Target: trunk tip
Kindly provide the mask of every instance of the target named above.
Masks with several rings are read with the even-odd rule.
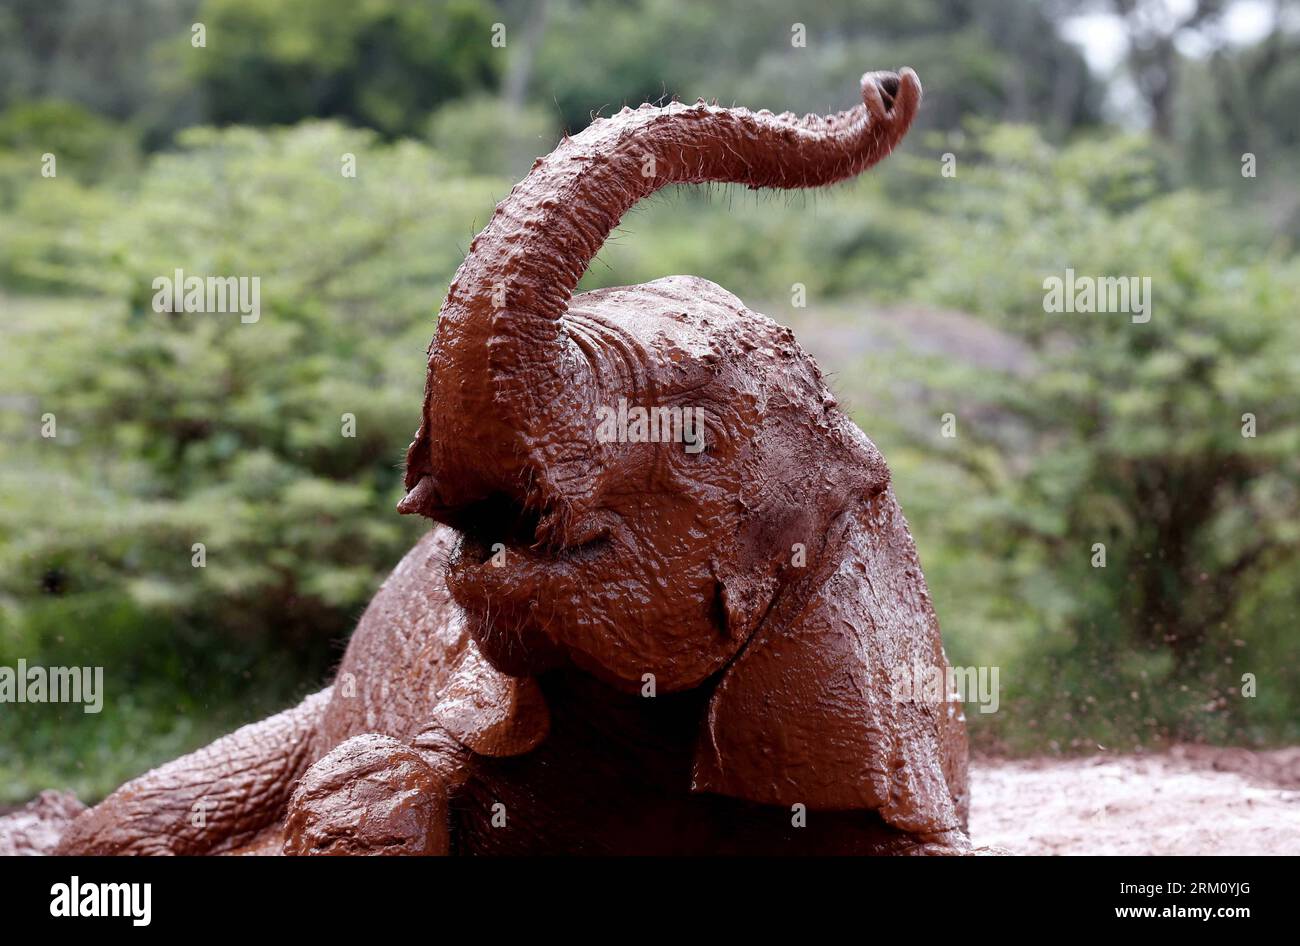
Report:
[[[903,67],[898,72],[884,71],[866,73],[861,78],[861,88],[864,104],[874,120],[881,121],[891,120],[901,124],[904,130],[910,122],[922,97],[921,84],[915,71],[909,67]]]

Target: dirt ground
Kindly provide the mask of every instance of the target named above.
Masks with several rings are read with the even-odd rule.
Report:
[[[1074,759],[972,760],[971,836],[976,845],[1001,847],[1014,854],[1077,855],[1300,855],[1300,747],[1269,751],[1182,746],[1163,753],[1147,755],[1100,755]]]
[[[1071,759],[973,759],[971,768],[972,786],[971,837],[976,846],[1027,855],[1300,855],[1300,747],[1269,751],[1183,746],[1151,755],[1102,755]],[[0,855],[50,853],[64,827],[83,807],[70,795],[49,791],[29,805],[0,816]]]

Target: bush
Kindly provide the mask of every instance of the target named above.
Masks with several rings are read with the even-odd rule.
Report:
[[[521,179],[528,171],[535,159],[552,151],[558,138],[552,119],[544,110],[529,106],[516,107],[496,98],[479,97],[449,103],[434,113],[429,124],[429,139],[439,154],[453,162],[461,173],[490,174],[512,180]]]
[[[285,0],[271,5],[257,0],[204,0],[197,17],[207,27],[209,44],[221,54],[192,57],[191,70],[206,101],[208,119],[216,123],[285,124],[312,117],[344,119],[391,135],[416,134],[432,107],[476,91],[494,88],[503,57],[491,44],[494,11],[483,0],[445,0],[416,4],[393,0]]]
[[[1300,528],[1300,382],[1295,360],[1300,340],[1293,314],[1300,264],[1273,249],[1213,196],[1165,189],[1156,161],[1131,139],[1083,143],[1059,152],[1025,130],[1003,129],[983,138],[984,161],[965,163],[958,179],[932,183],[933,222],[922,229],[932,267],[909,288],[909,296],[975,313],[1028,353],[1021,363],[1000,372],[949,358],[903,365],[895,355],[873,375],[920,382],[884,390],[897,412],[893,433],[921,456],[905,477],[905,506],[944,564],[930,575],[952,649],[971,663],[1001,663],[1014,708],[998,716],[988,732],[1023,749],[1041,744],[1120,747],[1173,739],[1296,738],[1300,709],[1294,623]],[[1084,275],[1134,275],[1151,279],[1151,321],[1136,325],[1128,314],[1045,313],[1044,279],[1068,269]],[[947,411],[957,416],[958,436],[940,437],[939,416]],[[1259,698],[1243,696],[1244,674],[1255,675]]]
[[[7,279],[75,294],[60,300],[5,299],[0,373],[5,379],[0,520],[0,665],[18,659],[64,666],[102,658],[113,713],[122,726],[153,726],[184,704],[211,705],[215,719],[259,715],[267,702],[291,698],[322,678],[372,592],[421,531],[421,523],[397,517],[403,451],[420,421],[420,397],[434,312],[475,221],[485,219],[504,181],[449,175],[445,163],[417,142],[381,146],[372,135],[328,125],[306,125],[284,132],[194,130],[181,138],[182,151],[157,157],[131,191],[99,189],[78,219],[82,189],[72,181],[34,179],[19,200]],[[238,314],[154,312],[154,278],[184,274],[259,277],[261,318],[245,325]],[[62,743],[86,748],[97,718],[70,713]],[[123,773],[114,767],[84,783],[102,791]],[[56,437],[40,437],[41,415],[54,414]],[[232,713],[229,702],[246,690],[260,696]],[[194,567],[194,543],[205,545],[206,567]],[[355,158],[356,177],[342,175],[346,154]],[[97,219],[95,239],[86,239],[92,211]],[[18,781],[19,796],[38,786]]]

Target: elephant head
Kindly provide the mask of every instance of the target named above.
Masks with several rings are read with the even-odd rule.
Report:
[[[448,583],[484,656],[499,670],[521,677],[570,663],[624,691],[715,687],[696,756],[695,788],[770,803],[877,809],[896,826],[929,834],[952,830],[964,820],[964,723],[955,704],[908,704],[889,699],[889,674],[901,664],[945,665],[938,630],[910,535],[892,494],[888,466],[872,442],[839,411],[816,366],[787,329],[747,309],[734,295],[703,279],[679,277],[572,297],[580,278],[612,229],[635,202],[668,184],[716,181],[759,187],[810,188],[852,177],[888,155],[909,128],[922,94],[913,71],[864,75],[861,105],[832,117],[780,115],[704,104],[626,109],[563,141],[498,205],[451,283],[430,350],[423,421],[408,454],[403,512],[422,514],[459,530],[461,543],[448,568]]]

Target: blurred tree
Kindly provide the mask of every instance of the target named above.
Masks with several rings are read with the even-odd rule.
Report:
[[[429,139],[439,153],[456,164],[460,170],[501,176],[514,180],[521,179],[537,157],[549,153],[555,146],[558,136],[550,113],[536,105],[513,106],[506,98],[484,98],[461,99],[443,106],[434,113],[429,124]]]
[[[1266,0],[1257,4],[1236,0],[1049,0],[1049,8],[1056,19],[1083,14],[1112,14],[1125,35],[1124,61],[1126,72],[1150,111],[1150,127],[1160,139],[1173,142],[1179,133],[1179,112],[1193,105],[1191,119],[1201,119],[1207,112],[1221,112],[1242,144],[1248,139],[1249,124],[1258,124],[1262,112],[1268,113],[1268,84],[1280,73],[1284,84],[1288,82],[1283,65],[1300,40],[1300,19],[1291,0]],[[1234,12],[1249,5],[1253,12],[1270,16],[1266,38],[1243,51],[1228,26]],[[1190,98],[1183,86],[1189,72],[1196,72],[1202,63],[1209,63],[1213,81],[1198,85]],[[1294,107],[1288,107],[1285,112],[1268,116],[1294,129]]]
[[[43,100],[16,104],[0,112],[0,151],[14,152],[13,158],[24,163],[24,174],[33,174],[43,153],[51,153],[57,158],[56,171],[80,176],[84,180],[94,180],[120,173],[132,165],[136,157],[134,142],[128,132],[74,103],[58,100]]]
[[[510,108],[519,108],[524,105],[534,68],[537,52],[545,36],[551,7],[549,0],[523,0],[522,4],[499,3],[503,10],[517,14],[520,7],[528,11],[521,39],[516,41],[512,48],[502,88],[502,98]]]
[[[1287,19],[1280,4],[1275,6],[1271,29],[1261,41],[1244,47],[1224,45],[1204,59],[1184,62],[1174,121],[1177,156],[1193,181],[1223,185],[1239,185],[1243,178],[1243,155],[1255,155],[1254,179],[1264,184],[1261,204],[1287,203],[1294,214],[1300,195],[1295,185],[1300,167],[1300,111],[1295,104],[1300,98],[1300,15]]]
[[[890,0],[824,0],[794,8],[774,0],[730,0],[708,5],[683,4],[674,0],[639,0],[629,3],[606,0],[558,0],[536,65],[536,99],[557,109],[570,132],[586,126],[592,113],[676,95],[688,101],[700,96],[777,110],[824,111],[847,107],[858,101],[858,76],[867,69],[914,66],[927,86],[927,104],[921,120],[937,127],[953,128],[968,114],[1042,121],[1054,135],[1096,119],[1096,89],[1079,52],[1059,37],[1037,4],[1028,0],[918,0],[901,5]]]
[[[1128,38],[1127,63],[1135,85],[1152,111],[1151,127],[1158,136],[1167,140],[1172,137],[1174,129],[1174,112],[1181,60],[1177,43],[1191,34],[1219,49],[1224,41],[1218,23],[1230,4],[1229,0],[1196,0],[1189,4],[1179,4],[1177,8],[1167,0],[1107,0],[1124,24]]]
[[[115,0],[110,4],[97,0],[0,0],[0,106],[27,99],[57,98],[74,101],[98,113],[122,121],[149,112],[160,91],[151,49],[159,42],[169,41],[192,23],[199,0]]]
[[[1273,574],[1295,574],[1300,555],[1300,343],[1292,308],[1300,282],[1300,264],[1259,250],[1266,237],[1231,217],[1220,202],[1189,192],[1163,192],[1154,155],[1138,140],[1082,144],[1058,154],[1027,129],[1007,129],[982,139],[986,163],[966,166],[964,183],[932,185],[940,222],[924,230],[935,265],[908,294],[980,314],[1029,350],[1031,362],[1007,373],[978,370],[950,361],[930,365],[916,405],[899,430],[937,462],[970,477],[971,504],[954,513],[950,541],[979,544],[1005,561],[1013,599],[1036,614],[1062,664],[1055,695],[1110,697],[1126,676],[1148,684],[1135,689],[1128,739],[1145,728],[1153,738],[1218,736],[1252,716],[1238,692],[1242,669],[1269,675],[1274,690],[1295,690],[1295,658],[1261,647],[1242,615]],[[1045,312],[1044,279],[1069,269],[1084,277],[1131,275],[1150,279],[1150,322],[1136,324],[1127,312],[1066,314]],[[932,418],[946,410],[963,419],[957,438],[940,439]],[[1104,568],[1094,561],[1097,542],[1107,547]],[[1286,625],[1296,617],[1283,611],[1271,619]]]
[[[411,142],[389,149],[331,126],[308,125],[270,138],[248,131],[186,133],[182,152],[156,160],[130,200],[131,214],[102,210],[97,240],[83,247],[72,230],[41,225],[47,215],[62,220],[61,189],[81,194],[74,182],[50,181],[37,202],[16,207],[30,224],[9,254],[37,274],[61,273],[63,283],[99,297],[88,329],[54,345],[52,324],[13,325],[15,357],[5,375],[13,389],[38,393],[60,416],[68,455],[78,469],[99,468],[98,476],[63,486],[82,494],[64,505],[75,516],[62,524],[45,509],[39,530],[11,521],[0,527],[11,540],[4,573],[21,584],[58,563],[70,589],[94,588],[120,568],[143,589],[169,588],[167,603],[243,637],[303,639],[347,631],[355,609],[415,533],[389,509],[400,477],[401,448],[417,424],[422,350],[432,332],[431,308],[461,255],[459,239],[491,206],[491,190],[462,177],[449,184],[428,150]],[[247,325],[234,315],[154,312],[155,279],[180,269],[188,274],[259,277],[262,318]],[[127,521],[107,520],[100,532],[74,510],[110,494]],[[212,562],[204,571],[189,567],[189,536],[212,547]],[[459,220],[462,228],[429,229],[428,221],[439,217]],[[356,156],[356,177],[339,173],[344,153]],[[343,414],[356,418],[355,438],[342,433]]]
[[[189,58],[189,68],[205,98],[208,117],[215,123],[285,124],[309,117],[339,117],[392,135],[417,133],[432,107],[460,96],[496,86],[505,51],[492,48],[493,8],[483,0],[443,0],[417,4],[394,0],[285,0],[271,5],[259,0],[205,0],[196,17],[206,25],[208,47]]]

